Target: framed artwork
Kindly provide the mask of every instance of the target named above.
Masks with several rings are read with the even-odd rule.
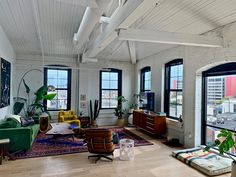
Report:
[[[0,79],[1,83],[0,98],[0,108],[5,107],[9,105],[10,105],[10,91],[11,75],[11,63],[6,60],[2,58],[1,57],[1,62],[0,60],[1,66]]]
[[[86,101],[84,102],[85,101],[81,101],[80,104],[80,108],[82,109],[86,109],[87,108],[87,104]]]
[[[86,101],[86,94],[81,94],[80,97],[80,101]]]

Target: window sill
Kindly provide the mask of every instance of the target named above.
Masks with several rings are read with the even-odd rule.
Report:
[[[167,117],[166,120],[167,124],[173,126],[178,126],[179,127],[180,126],[180,122],[177,120],[170,118]]]

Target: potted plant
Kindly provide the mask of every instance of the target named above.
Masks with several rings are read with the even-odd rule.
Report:
[[[117,98],[117,107],[115,108],[114,115],[117,116],[118,120],[117,118],[117,125],[120,126],[124,126],[124,119],[123,115],[127,112],[127,110],[122,108],[122,104],[128,101],[124,96],[120,96],[118,97]]]
[[[95,100],[94,105],[94,109],[93,111],[92,100],[90,100],[90,112],[91,126],[93,127],[97,127],[97,123],[96,120],[98,116],[100,111],[99,106],[99,101],[97,100]]]
[[[46,107],[44,104],[44,100],[53,100],[56,95],[56,93],[47,94],[48,89],[47,86],[42,86],[34,93],[35,97],[34,96],[32,103],[30,100],[30,94],[31,90],[27,84],[26,85],[25,80],[23,80],[24,85],[25,87],[25,91],[27,95],[27,99],[19,97],[16,98],[16,101],[13,107],[13,110],[14,114],[19,114],[23,109],[25,113],[25,117],[36,117],[38,118],[40,114],[44,113],[48,114],[49,118],[51,118],[50,114],[47,110],[46,112]]]
[[[217,134],[217,139],[215,141],[212,145],[209,145],[205,147],[205,150],[208,151],[213,147],[218,147],[219,153],[223,155],[223,154],[227,154],[228,157],[232,159],[232,168],[231,177],[236,177],[236,160],[229,152],[230,149],[232,148],[236,148],[234,137],[233,133],[227,130],[222,129],[218,135]]]

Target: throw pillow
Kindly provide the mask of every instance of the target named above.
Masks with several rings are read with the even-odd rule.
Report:
[[[6,118],[6,119],[10,119],[9,118],[17,120],[20,124],[21,123],[21,119],[20,121],[21,116],[17,115],[9,114],[11,115],[7,115]]]
[[[24,127],[31,125],[34,125],[34,118],[33,120],[30,116],[30,118],[21,118],[21,125]]]

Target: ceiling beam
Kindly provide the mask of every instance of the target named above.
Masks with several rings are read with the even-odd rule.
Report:
[[[121,40],[135,41],[142,42],[158,43],[169,44],[193,46],[210,47],[222,47],[222,38],[216,37],[199,35],[189,34],[178,33],[161,31],[156,31],[141,29],[137,29],[129,28],[127,29],[121,29],[118,33],[118,39]]]
[[[90,57],[94,57],[98,54],[105,48],[113,41],[117,38],[117,34],[116,34],[115,30],[119,28],[127,28],[131,25],[138,19],[144,15],[151,7],[155,7],[157,3],[157,0],[127,0],[124,5],[120,7],[117,8],[119,8],[116,14],[111,16],[110,22],[99,36],[92,41],[90,41],[88,45],[88,49],[86,52],[86,56]]]
[[[131,41],[127,41],[127,43],[130,55],[132,65],[133,64],[135,64],[137,60],[136,53],[136,51],[135,42]]]
[[[79,0],[75,1],[67,0],[56,0],[56,1],[67,4],[81,6],[87,7],[88,6],[94,8],[98,8],[98,4],[97,4],[96,0]]]

